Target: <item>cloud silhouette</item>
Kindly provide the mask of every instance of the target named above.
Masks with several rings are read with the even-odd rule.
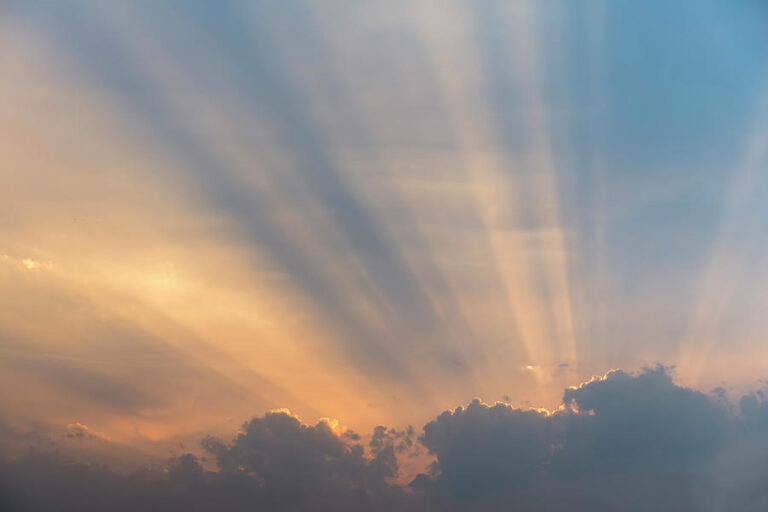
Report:
[[[604,378],[564,392],[564,403],[567,407],[588,413],[569,416],[563,448],[556,453],[557,470],[567,473],[580,473],[600,471],[619,471],[642,467],[661,468],[686,467],[712,454],[724,441],[727,427],[724,410],[710,398],[698,392],[675,385],[664,367],[657,366],[634,377],[620,370],[608,373]]]
[[[759,425],[760,412],[768,406],[757,396],[750,395],[742,399],[742,416],[731,415],[721,400],[674,384],[667,368],[658,365],[634,375],[619,370],[564,392],[562,409],[552,413],[516,409],[504,404],[486,405],[475,399],[468,407],[446,412],[425,426],[421,440],[437,459],[429,474],[421,474],[411,483],[433,509],[450,509],[457,506],[473,509],[481,503],[484,510],[507,510],[513,505],[523,510],[707,510],[720,477],[716,468],[723,463],[717,458],[747,437],[747,425]]]
[[[294,510],[339,509],[344,510],[377,509],[382,506],[382,501],[396,500],[400,490],[386,481],[397,474],[397,461],[394,455],[394,435],[387,438],[374,434],[371,457],[366,457],[361,444],[348,445],[344,437],[336,434],[327,422],[322,421],[313,426],[304,425],[296,418],[284,412],[276,412],[250,420],[232,444],[226,444],[210,437],[203,440],[203,447],[215,457],[220,471],[214,480],[216,484],[237,490],[239,496],[247,497],[249,503],[261,505],[266,510]]]
[[[768,404],[761,393],[745,395],[733,408],[722,392],[709,395],[674,384],[666,367],[658,366],[633,374],[618,370],[564,392],[562,407],[555,412],[519,409],[500,403],[489,405],[478,400],[444,413],[425,425],[418,439],[413,429],[374,428],[365,447],[359,435],[340,430],[327,419],[310,426],[283,410],[250,419],[229,443],[208,435],[201,444],[211,460],[187,454],[172,458],[163,466],[148,466],[127,474],[94,464],[73,463],[54,453],[32,452],[0,465],[0,504],[7,510],[260,510],[281,511],[540,510],[549,511],[654,510],[699,511],[731,510],[741,512],[764,510],[767,503]],[[398,458],[413,453],[421,445],[435,457],[434,463],[407,486],[398,479]]]
[[[202,442],[203,448],[215,458],[218,471],[206,471],[197,456],[187,454],[172,458],[166,467],[147,467],[124,475],[95,465],[68,462],[55,454],[31,452],[17,460],[3,464],[0,473],[4,510],[149,510],[161,508],[167,510],[392,510],[403,509],[404,492],[389,481],[397,472],[396,449],[409,438],[406,433],[378,428],[371,440],[371,454],[367,457],[361,444],[347,444],[348,436],[337,435],[326,420],[309,427],[287,412],[273,412],[246,422],[241,433],[229,444],[207,436]]]
[[[554,437],[552,430],[555,424],[544,414],[536,411],[515,409],[503,404],[488,406],[476,399],[465,409],[460,407],[452,412],[445,412],[424,427],[424,433],[420,440],[437,459],[433,469],[436,474],[435,489],[465,499],[502,492],[523,482],[549,457]]]

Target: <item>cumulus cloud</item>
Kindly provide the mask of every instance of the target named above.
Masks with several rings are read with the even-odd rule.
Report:
[[[618,370],[564,392],[562,407],[553,413],[542,410],[523,410],[501,403],[490,405],[476,399],[467,406],[444,412],[425,425],[419,435],[411,427],[401,430],[379,426],[368,437],[337,428],[325,419],[311,426],[282,410],[251,419],[229,443],[209,436],[203,440],[204,459],[188,453],[171,459],[166,465],[146,467],[127,475],[91,464],[74,464],[54,454],[31,453],[2,465],[0,476],[3,505],[7,510],[133,510],[137,509],[315,511],[331,510],[442,511],[483,510],[591,511],[614,510],[736,511],[741,512],[765,510],[768,503],[768,462],[768,403],[761,393],[748,394],[732,405],[722,391],[710,395],[676,385],[665,367],[659,366],[634,374]],[[432,465],[406,485],[398,480],[398,461],[421,448],[435,456]],[[73,435],[85,433],[85,426],[73,425]]]
[[[327,420],[308,426],[286,411],[277,411],[252,419],[243,426],[243,431],[228,443],[209,436],[202,441],[202,447],[215,460],[217,471],[206,470],[198,456],[187,454],[172,458],[165,467],[146,467],[128,474],[120,474],[95,465],[70,463],[55,454],[31,452],[15,461],[4,463],[0,475],[3,486],[4,510],[185,510],[268,510],[272,511],[349,510],[396,510],[405,508],[405,493],[391,481],[398,471],[396,455],[412,438],[409,432],[382,428],[376,430],[371,438],[368,454],[361,444],[350,444],[348,436],[336,434]],[[86,430],[79,425],[72,428],[76,436]]]
[[[421,441],[438,459],[432,469],[435,474],[434,489],[464,499],[493,495],[518,485],[526,480],[549,456],[553,441],[552,424],[544,413],[531,410],[519,410],[500,403],[490,407],[475,399],[466,409],[460,407],[451,412],[445,412],[425,426]],[[426,485],[422,476],[416,485]]]
[[[746,445],[763,454],[768,439],[759,429],[767,427],[768,405],[758,393],[741,398],[739,415],[724,402],[722,393],[710,395],[675,385],[667,368],[659,366],[634,374],[618,370],[564,392],[562,408],[554,413],[516,409],[504,404],[487,405],[475,399],[468,407],[445,412],[424,427],[421,441],[437,459],[430,472],[418,476],[410,486],[418,491],[431,509],[465,509],[506,510],[511,507],[522,510],[725,510],[711,507],[713,503],[730,503],[728,510],[758,510],[768,493],[757,493],[757,481],[746,486],[744,478],[724,478],[723,474],[743,474],[732,467]],[[762,467],[758,481],[765,482],[768,466],[753,460],[746,469]]]
[[[664,368],[659,366],[645,371],[636,377],[621,371],[612,371],[603,378],[564,393],[564,404],[570,408],[588,413],[569,416],[563,447],[557,453],[558,470],[564,473],[576,474],[623,471],[639,468],[678,468],[687,467],[711,455],[724,441],[728,427],[724,410],[709,397],[692,390],[676,386]]]
[[[374,435],[372,457],[366,457],[362,446],[358,444],[350,445],[332,430],[328,422],[322,421],[313,426],[304,425],[296,418],[283,411],[253,419],[245,425],[244,430],[230,445],[209,437],[203,441],[203,447],[215,457],[220,471],[217,476],[220,484],[236,490],[238,495],[247,496],[249,503],[259,504],[266,510],[280,510],[353,509],[364,505],[366,509],[378,509],[385,502],[397,499],[398,490],[386,481],[397,474],[397,463],[392,446],[396,439]]]

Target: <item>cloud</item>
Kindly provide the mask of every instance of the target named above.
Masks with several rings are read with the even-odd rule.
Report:
[[[465,409],[460,407],[452,412],[445,412],[425,426],[421,441],[437,459],[434,468],[436,473],[435,488],[441,492],[446,492],[463,499],[495,494],[524,482],[536,468],[548,458],[552,442],[551,423],[544,413],[515,409],[503,404],[489,406],[476,399]]]
[[[724,442],[727,428],[725,413],[711,398],[692,390],[676,386],[664,367],[659,366],[634,376],[619,370],[608,373],[605,377],[578,388],[565,390],[564,405],[590,414],[571,415],[566,432],[565,444],[556,457],[560,471],[575,473],[602,471],[619,471],[643,467],[661,468],[686,467],[712,454]]]
[[[345,510],[344,504],[348,503],[351,509],[376,509],[382,499],[394,499],[399,493],[397,488],[390,485],[386,480],[397,475],[397,465],[393,446],[398,437],[375,433],[371,444],[372,456],[366,457],[360,444],[349,445],[344,438],[335,433],[327,421],[320,421],[314,426],[305,425],[286,412],[267,413],[263,418],[254,418],[244,426],[244,431],[229,445],[209,437],[203,440],[203,447],[216,458],[220,472],[217,476],[219,483],[236,489],[252,503],[258,504],[269,510],[306,510],[334,508],[334,503]]]
[[[145,467],[128,474],[122,474],[97,465],[68,462],[54,453],[30,452],[17,460],[3,464],[0,472],[5,510],[133,510],[152,509],[162,506],[162,510],[269,510],[273,511],[334,510],[399,510],[405,507],[406,495],[400,487],[390,482],[398,470],[395,454],[409,446],[414,432],[380,428],[372,434],[368,456],[362,445],[348,443],[349,436],[336,434],[326,420],[313,426],[304,424],[288,412],[278,411],[251,419],[232,442],[226,443],[209,436],[202,441],[202,447],[215,460],[217,471],[204,470],[202,459],[189,453],[172,458],[165,467]],[[88,430],[78,423],[71,429],[78,433]]]
[[[727,451],[737,448],[749,438],[751,446],[757,446],[754,436],[768,405],[756,394],[741,399],[742,415],[732,415],[717,395],[711,396],[673,384],[668,368],[657,366],[633,375],[619,369],[563,393],[563,407],[554,413],[516,409],[504,404],[486,405],[475,399],[468,407],[445,412],[425,426],[421,440],[437,459],[429,474],[422,474],[411,484],[434,509],[449,509],[456,506],[472,509],[482,504],[484,510],[508,509],[513,502],[522,510],[706,510],[708,503],[719,494],[734,494],[733,485],[718,486],[725,483],[718,469],[734,458]],[[751,503],[736,510],[752,510]]]
[[[94,464],[74,463],[58,454],[33,451],[0,465],[0,487],[6,510],[104,510],[128,510],[162,508],[166,510],[271,510],[280,511],[369,510],[395,511],[532,510],[558,511],[647,510],[703,511],[729,510],[740,512],[763,510],[768,502],[768,465],[764,461],[768,446],[768,404],[760,392],[742,397],[736,407],[727,402],[723,391],[709,395],[674,384],[668,368],[658,366],[633,374],[618,370],[564,391],[562,407],[553,413],[473,400],[468,406],[444,412],[424,426],[420,436],[411,428],[400,430],[379,425],[368,437],[349,433],[325,419],[309,426],[285,410],[270,412],[245,423],[241,432],[229,442],[209,436],[201,441],[205,455],[182,454],[161,465],[151,465],[126,474]],[[417,453],[421,446],[434,456],[434,463],[407,485],[398,479],[399,459]],[[88,433],[86,426],[74,423],[69,430],[75,435]]]

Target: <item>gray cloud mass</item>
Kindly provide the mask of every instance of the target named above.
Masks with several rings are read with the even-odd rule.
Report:
[[[453,510],[598,511],[607,510],[762,511],[768,502],[768,465],[764,461],[768,448],[768,405],[761,392],[743,396],[736,407],[723,398],[723,391],[709,395],[674,384],[667,367],[657,366],[632,375],[619,369],[563,393],[563,407],[554,413],[519,409],[500,403],[489,405],[477,400],[442,414],[424,426],[419,436],[413,429],[375,428],[365,448],[356,433],[338,434],[326,420],[309,426],[285,412],[273,412],[251,419],[230,443],[208,436],[201,445],[218,467],[210,470],[198,456],[187,454],[170,459],[165,466],[146,467],[128,474],[97,465],[72,462],[55,453],[30,450],[25,456],[3,462],[0,474],[3,510],[278,510],[295,511],[354,510]],[[406,484],[398,477],[398,460],[423,447],[436,458],[427,471]]]

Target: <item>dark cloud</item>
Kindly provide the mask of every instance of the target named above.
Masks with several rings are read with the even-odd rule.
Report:
[[[125,475],[96,465],[71,463],[55,454],[30,452],[17,460],[3,464],[0,473],[3,510],[267,510],[271,511],[358,510],[405,510],[407,497],[401,488],[391,483],[398,470],[396,454],[411,441],[413,432],[377,429],[372,437],[369,456],[360,444],[349,444],[345,436],[337,435],[327,422],[322,421],[313,426],[306,425],[287,413],[275,412],[248,421],[238,436],[229,444],[208,436],[201,445],[216,460],[217,471],[207,471],[198,457],[187,454],[172,458],[165,467],[146,467]],[[86,430],[79,425],[72,428],[76,435]]]
[[[761,496],[757,482],[749,486],[725,485],[721,470],[738,457],[732,450],[743,451],[743,443],[758,449],[768,443],[758,431],[766,422],[768,406],[758,394],[741,398],[742,415],[733,415],[720,395],[709,396],[674,384],[667,368],[658,365],[634,375],[618,370],[564,393],[562,409],[553,414],[513,408],[505,404],[487,405],[475,400],[466,408],[447,411],[425,426],[421,441],[437,459],[430,473],[418,476],[410,486],[420,493],[429,508],[446,510],[461,509],[507,510],[513,505],[521,510],[709,510],[713,500],[727,496],[728,503],[736,503],[735,494],[745,503],[729,510],[751,510],[757,505],[746,496]],[[768,471],[761,471],[760,482],[765,482]]]
[[[244,426],[244,431],[229,445],[212,438],[205,438],[202,446],[215,457],[220,471],[216,478],[217,484],[237,491],[236,495],[249,497],[247,502],[260,505],[266,510],[328,510],[336,508],[347,509],[384,509],[402,493],[386,481],[397,474],[397,465],[393,445],[398,440],[393,436],[387,439],[375,435],[371,457],[366,457],[360,444],[350,445],[332,430],[328,423],[322,421],[313,427],[302,424],[299,420],[285,413],[268,413],[262,418],[254,418]]]
[[[549,455],[553,436],[551,432],[552,425],[545,414],[530,410],[518,410],[502,404],[488,406],[475,399],[466,409],[460,407],[452,412],[445,412],[425,426],[421,441],[437,459],[434,468],[436,474],[435,489],[463,499],[496,494],[525,481],[539,465],[545,462]]]
[[[578,388],[565,390],[564,403],[567,407],[590,413],[570,416],[564,445],[555,459],[561,472],[576,474],[599,471],[622,471],[627,469],[644,467],[661,468],[686,467],[709,456],[720,447],[726,436],[727,425],[724,411],[710,398],[701,393],[674,385],[665,368],[656,366],[635,377],[619,370],[611,372],[603,379]]]
[[[376,426],[364,447],[358,434],[337,432],[328,421],[308,426],[286,412],[275,412],[251,419],[230,443],[209,436],[202,441],[205,459],[186,453],[165,463],[123,474],[94,464],[76,464],[56,454],[32,452],[0,466],[0,487],[3,510],[263,510],[276,511],[371,510],[375,511],[452,510],[606,511],[610,510],[729,511],[742,512],[764,510],[768,502],[768,432],[768,404],[760,392],[742,397],[737,407],[728,404],[722,391],[711,396],[674,384],[667,368],[659,366],[634,374],[618,370],[564,393],[562,408],[554,413],[514,408],[505,404],[486,405],[479,400],[445,413],[425,425],[419,437],[411,427],[403,430]],[[436,458],[432,466],[408,485],[398,485],[398,459],[416,453],[421,446]],[[87,427],[77,424],[69,426],[71,435],[86,437]]]
[[[757,393],[743,396],[739,403],[739,407],[747,422],[751,426],[757,429],[764,430],[768,430],[768,402],[765,401],[764,392],[758,391]]]

